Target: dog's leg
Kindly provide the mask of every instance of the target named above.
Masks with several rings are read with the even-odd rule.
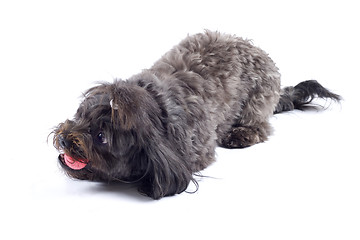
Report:
[[[248,126],[236,125],[224,136],[220,139],[218,141],[219,146],[226,148],[243,148],[251,146],[257,143],[266,141],[268,137],[271,133],[271,127],[268,122],[262,122],[264,123],[259,123],[252,126]]]

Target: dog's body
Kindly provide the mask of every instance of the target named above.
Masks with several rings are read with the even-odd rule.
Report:
[[[339,96],[328,91],[315,81],[306,81],[294,87],[280,89],[280,75],[276,66],[266,53],[249,42],[238,37],[209,32],[188,37],[166,54],[149,69],[125,81],[116,81],[111,84],[102,84],[87,91],[73,121],[67,120],[54,131],[54,146],[61,151],[59,158],[61,164],[68,174],[74,178],[108,182],[115,181],[139,183],[139,191],[155,199],[182,192],[186,189],[190,181],[194,181],[192,175],[208,166],[215,160],[215,149],[217,145],[229,148],[241,148],[265,141],[272,132],[268,120],[275,113],[301,108],[311,101],[314,96],[339,100]]]

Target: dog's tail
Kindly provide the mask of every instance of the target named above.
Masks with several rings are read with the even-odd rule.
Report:
[[[336,101],[340,101],[342,97],[338,95],[331,92],[318,83],[316,80],[309,80],[300,83],[294,87],[286,87],[282,89],[280,99],[278,104],[275,109],[274,114],[280,113],[286,111],[290,111],[295,109],[304,110],[307,108],[314,106],[309,105],[315,97],[316,98],[330,99]]]

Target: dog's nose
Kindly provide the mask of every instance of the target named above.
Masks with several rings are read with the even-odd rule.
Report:
[[[64,136],[62,135],[60,136],[59,137],[59,144],[61,148],[70,148],[72,143],[70,142],[72,141],[66,140],[68,139]]]

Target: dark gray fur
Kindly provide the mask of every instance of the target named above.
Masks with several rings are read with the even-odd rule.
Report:
[[[82,170],[73,170],[66,166],[62,154],[59,157],[60,163],[69,175],[74,178],[108,182],[115,181],[139,183],[139,191],[155,199],[183,192],[187,187],[190,181],[194,181],[193,174],[199,172],[215,161],[215,149],[217,145],[229,148],[241,148],[265,141],[273,130],[268,121],[274,112],[280,112],[305,106],[313,96],[327,97],[338,100],[339,96],[331,93],[316,82],[312,85],[303,83],[306,91],[301,96],[299,87],[284,89],[281,99],[280,75],[274,63],[264,51],[254,46],[248,41],[235,36],[206,31],[205,33],[189,36],[167,53],[151,67],[125,81],[116,81],[99,85],[87,91],[74,119],[65,121],[55,129],[54,144],[59,151],[78,159],[89,159],[89,164]],[[99,141],[99,136],[106,137],[106,145],[101,137]]]

